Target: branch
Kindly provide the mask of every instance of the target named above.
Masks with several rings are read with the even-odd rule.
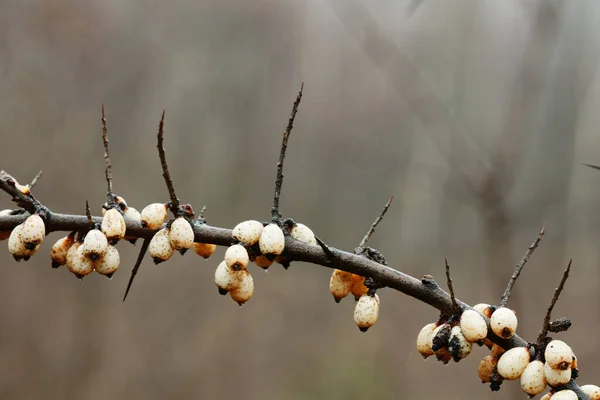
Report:
[[[303,82],[293,106],[290,118],[289,118],[287,127],[283,135],[282,143],[280,153],[279,160],[277,164],[277,172],[275,185],[273,205],[271,211],[273,221],[278,223],[281,218],[281,214],[279,212],[279,202],[281,193],[281,189],[283,181],[283,165],[287,147],[288,140],[292,130],[295,117],[298,111],[299,104],[300,104],[303,92],[304,83]]]
[[[107,202],[110,207],[115,206],[115,201],[113,192],[112,181],[112,175],[111,170],[112,168],[110,160],[109,149],[108,143],[109,144],[106,120],[104,105],[102,105],[102,115],[101,119],[102,125],[102,136],[104,149],[105,171],[105,176],[107,183]]]
[[[569,276],[570,270],[571,268],[572,258],[569,262],[559,285],[555,291],[553,297],[549,306],[548,307],[546,315],[544,319],[543,326],[538,336],[537,343],[541,344],[546,337],[550,327],[550,323],[551,314],[555,305],[557,302],[566,282]]]
[[[512,289],[522,270],[544,235],[545,231],[545,223],[534,242],[530,246],[519,263],[516,267],[504,293],[501,298],[500,305],[502,307],[506,306],[511,293]]]
[[[157,146],[162,169],[163,171],[163,177],[167,186],[170,198],[170,208],[172,212],[175,216],[179,216],[179,207],[180,205],[179,200],[176,195],[172,179],[169,172],[168,165],[166,160],[166,156],[163,143],[164,135],[164,124],[165,110],[163,110],[159,124],[159,127],[157,137]]]
[[[0,172],[0,188],[13,197],[12,200],[20,207],[26,210],[31,214],[42,211],[47,219],[49,216],[49,211],[40,203],[34,197],[27,186],[20,185],[16,179],[2,169]]]

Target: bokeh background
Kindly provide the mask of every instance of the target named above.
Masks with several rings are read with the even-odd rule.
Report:
[[[600,174],[581,163],[600,163],[599,112],[600,2],[555,0],[253,1],[244,0],[158,1],[2,0],[0,6],[0,167],[27,183],[42,167],[45,173],[34,192],[54,211],[82,213],[87,198],[98,215],[105,191],[99,107],[106,104],[116,191],[136,208],[167,199],[155,146],[155,134],[161,110],[166,109],[166,149],[179,197],[199,209],[206,204],[209,224],[230,228],[243,219],[268,219],[281,134],[302,80],[306,91],[290,142],[281,207],[283,214],[305,223],[332,246],[353,250],[389,196],[395,195],[394,203],[370,243],[384,253],[393,267],[417,277],[429,272],[443,282],[445,256],[452,266],[456,291],[463,301],[497,303],[514,266],[545,222],[548,232],[519,281],[509,305],[519,311],[521,336],[535,339],[547,305],[569,259],[573,258],[573,272],[554,314],[573,318],[572,330],[559,336],[572,343],[581,364],[581,383],[600,383],[598,352],[600,260]],[[1,399],[412,399],[526,399],[513,382],[495,394],[477,380],[476,366],[486,352],[478,348],[469,359],[445,367],[433,360],[422,361],[413,344],[421,326],[438,318],[435,309],[404,295],[384,289],[379,323],[362,335],[352,321],[353,300],[335,304],[328,291],[329,269],[296,262],[287,272],[275,264],[267,274],[254,268],[255,297],[242,308],[216,293],[212,278],[223,249],[207,262],[192,253],[156,267],[146,258],[127,302],[121,300],[138,249],[120,243],[122,268],[111,281],[94,274],[79,282],[65,269],[51,270],[47,254],[56,232],[31,262],[16,264],[6,251],[0,252],[0,385]],[[1,209],[12,206],[7,195],[0,199]]]

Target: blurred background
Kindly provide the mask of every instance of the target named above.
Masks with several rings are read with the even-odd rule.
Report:
[[[572,317],[573,327],[560,337],[572,344],[581,364],[580,384],[600,383],[599,348],[599,296],[600,174],[581,163],[600,163],[599,110],[600,3],[596,1],[522,0],[275,1],[3,0],[0,6],[0,166],[25,184],[43,167],[44,173],[34,192],[43,203],[58,212],[83,213],[86,198],[99,216],[105,195],[100,118],[100,104],[105,103],[111,144],[115,191],[136,208],[167,199],[156,150],[155,135],[161,111],[166,108],[166,150],[178,196],[197,210],[206,205],[209,224],[230,228],[244,219],[268,219],[281,136],[300,84],[305,81],[305,92],[287,154],[281,213],[307,224],[330,245],[352,251],[391,194],[395,201],[370,243],[385,254],[391,266],[416,277],[429,273],[444,283],[444,256],[451,263],[457,295],[467,303],[497,303],[513,269],[545,222],[548,232],[519,281],[509,304],[520,316],[519,334],[533,341],[542,323],[545,309],[569,259],[573,257],[573,272],[553,315]],[[16,264],[5,250],[0,253],[0,399],[237,399],[526,399],[513,381],[494,394],[479,382],[475,368],[487,352],[477,348],[469,359],[445,367],[431,358],[424,362],[414,347],[419,329],[439,316],[433,308],[391,290],[383,290],[379,323],[363,335],[352,322],[353,300],[335,304],[328,290],[330,269],[295,262],[288,272],[276,264],[266,274],[254,267],[255,295],[243,308],[217,293],[212,277],[224,249],[206,261],[192,253],[156,267],[146,258],[125,304],[121,300],[138,250],[127,243],[120,244],[122,267],[112,280],[94,274],[79,282],[66,269],[52,270],[47,253],[59,234],[54,233],[30,262]],[[8,196],[2,196],[0,208],[12,207]]]

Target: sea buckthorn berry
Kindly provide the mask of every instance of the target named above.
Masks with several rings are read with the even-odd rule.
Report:
[[[591,385],[584,385],[580,387],[580,388],[584,394],[585,393],[592,400],[600,400],[600,387],[593,385],[589,384]]]
[[[478,373],[480,380],[481,378],[482,383],[486,383],[490,382],[490,377],[494,369],[498,363],[498,357],[492,355],[488,355],[481,360],[478,367]]]
[[[578,398],[577,394],[574,392],[570,390],[562,390],[553,394],[551,397],[552,400],[577,400]]]
[[[526,393],[533,396],[542,393],[546,387],[547,383],[544,373],[544,365],[542,361],[536,360],[529,363],[521,375],[520,380],[521,389]]]
[[[149,244],[148,248],[148,252],[153,259],[155,264],[158,264],[167,260],[170,259],[174,252],[171,242],[169,238],[169,229],[163,228],[156,233],[152,238]]]
[[[491,318],[491,316],[493,312],[493,308],[491,305],[484,303],[480,303],[473,306],[473,309],[488,318]]]
[[[235,289],[240,285],[242,278],[242,271],[234,271],[228,267],[225,261],[222,261],[218,266],[215,271],[215,283],[219,289],[219,293],[223,295]]]
[[[435,355],[443,354],[447,354],[447,348],[448,342],[450,337],[451,325],[447,323],[438,326],[433,332],[431,338],[431,347]]]
[[[141,212],[141,222],[142,226],[152,230],[158,229],[166,221],[167,217],[167,205],[160,203],[154,203],[145,207]]]
[[[22,227],[21,234],[21,239],[30,250],[34,249],[38,245],[42,242],[45,236],[45,227],[43,219],[37,214],[32,214],[23,222]]]
[[[232,237],[242,243],[248,246],[251,246],[258,243],[263,230],[263,225],[261,222],[253,220],[249,220],[240,223],[236,225],[233,229],[232,233]]]
[[[107,239],[109,244],[115,244],[124,237],[126,230],[126,226],[125,221],[123,215],[116,209],[114,208],[107,211],[104,216],[102,221],[101,228]]]
[[[237,244],[231,246],[226,250],[225,255],[225,262],[229,268],[236,271],[246,269],[246,267],[249,262],[249,256],[247,251],[245,247],[241,245]]]
[[[118,251],[113,245],[109,245],[105,253],[100,260],[97,261],[95,265],[95,270],[100,274],[106,276],[110,279],[113,275],[118,269],[120,265],[120,256]]]
[[[194,232],[192,227],[190,223],[183,217],[177,217],[172,223],[169,230],[169,238],[172,246],[174,250],[178,251],[182,254],[193,246],[194,240]]]
[[[490,354],[498,357],[502,355],[505,351],[503,348],[498,345],[494,343],[491,348]]]
[[[67,265],[68,269],[78,278],[81,279],[94,271],[94,262],[82,252],[82,245],[77,247],[70,263],[68,261]]]
[[[546,380],[549,385],[554,387],[563,385],[569,382],[572,376],[572,371],[570,368],[565,370],[554,369],[546,362],[544,365],[544,372]]]
[[[485,320],[479,312],[471,310],[467,310],[462,313],[460,320],[460,326],[463,334],[466,339],[470,342],[476,342],[486,338],[488,331],[487,325]]]
[[[511,338],[516,332],[518,323],[517,318],[513,310],[503,307],[502,307],[495,310],[492,315],[490,319],[490,324],[493,331],[496,335],[502,338],[507,339]]]
[[[88,232],[85,237],[82,246],[82,252],[84,256],[89,257],[92,261],[96,261],[100,259],[106,252],[109,245],[106,237],[100,230],[94,229]]]
[[[261,253],[266,256],[274,256],[282,254],[285,246],[285,240],[284,233],[278,225],[274,223],[270,223],[265,227],[263,229],[259,239],[259,245]]]
[[[268,258],[263,255],[260,255],[255,258],[254,263],[258,266],[266,270],[272,265],[273,261],[268,259]]]
[[[300,223],[296,223],[290,230],[290,236],[297,240],[313,245],[317,244],[315,236],[312,230],[305,225]]]
[[[9,237],[8,242],[8,249],[11,254],[16,261],[22,261],[20,260],[28,261],[30,257],[36,253],[39,248],[39,244],[32,248],[23,241],[21,236],[24,224],[23,223],[16,226],[12,231]]]
[[[353,281],[353,274],[348,272],[337,269],[334,269],[330,279],[330,291],[333,296],[336,303],[338,303],[351,292]]]
[[[544,355],[546,363],[548,364],[550,368],[562,370],[570,369],[573,362],[573,352],[571,348],[564,342],[560,340],[552,340],[546,347]]]
[[[434,354],[432,347],[432,335],[437,327],[437,323],[429,323],[422,328],[418,334],[416,343],[417,349],[424,359]]]
[[[252,297],[254,290],[254,282],[252,277],[249,271],[245,270],[241,270],[238,272],[239,276],[239,285],[234,289],[229,291],[230,297],[235,301],[241,306],[248,301]]]
[[[141,223],[141,216],[140,212],[136,209],[132,207],[127,207],[125,211],[123,213],[123,217],[127,220],[136,221],[134,222]]]
[[[503,353],[498,362],[497,367],[498,372],[505,380],[513,380],[520,377],[530,361],[530,355],[529,350],[525,347],[515,347]]]
[[[352,275],[352,282],[351,293],[355,296],[355,300],[359,301],[358,300],[360,297],[368,292],[368,288],[366,287],[364,283],[365,281],[365,277],[359,275],[353,274]]]
[[[217,246],[213,244],[205,243],[194,243],[193,247],[195,252],[197,254],[205,259],[207,259],[213,254],[216,249]]]
[[[379,314],[380,302],[376,293],[372,296],[368,294],[363,294],[355,305],[354,316],[354,320],[361,332],[365,332],[376,323]]]
[[[457,362],[469,355],[472,349],[472,343],[467,340],[463,334],[460,326],[457,325],[452,328],[450,334],[448,345],[448,350],[455,362]]]
[[[74,258],[77,253],[78,248],[82,245],[82,242],[78,241],[76,241],[69,249],[67,253],[66,259],[66,263],[65,264],[69,270],[72,270],[72,265]]]
[[[66,264],[67,254],[72,245],[74,244],[75,240],[74,234],[71,234],[60,239],[52,246],[51,251],[52,268],[57,268],[61,266]]]
[[[129,208],[127,205],[126,201],[122,197],[118,196],[114,196],[114,202],[120,209],[124,211],[128,209]],[[110,209],[108,202],[105,202],[102,208],[102,215],[104,216],[107,210]]]

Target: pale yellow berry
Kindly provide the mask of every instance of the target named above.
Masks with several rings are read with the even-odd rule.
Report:
[[[169,238],[169,229],[163,228],[156,233],[152,238],[150,242],[148,247],[148,251],[149,255],[153,258],[155,265],[168,260],[170,259],[174,252],[171,242]]]
[[[52,268],[57,268],[62,265],[66,265],[67,254],[72,245],[74,244],[75,240],[74,234],[71,234],[60,239],[52,246],[51,251]]]
[[[182,253],[183,254],[189,249],[193,246],[194,240],[194,232],[192,227],[190,223],[183,217],[177,217],[172,223],[169,232],[169,238],[171,242],[173,249]]]
[[[216,249],[217,246],[213,244],[205,243],[194,243],[193,248],[194,246],[194,251],[200,256],[206,259],[207,259],[213,254]]]
[[[315,236],[312,230],[305,225],[300,223],[296,223],[290,230],[290,236],[297,240],[313,245],[317,244]]]
[[[43,219],[37,214],[32,214],[23,222],[22,227],[21,234],[21,240],[26,244],[28,248],[32,249],[36,246],[42,242],[45,236],[45,227]]]
[[[535,395],[539,394],[543,392],[547,385],[546,380],[544,373],[544,363],[538,360],[536,360],[529,363],[523,372],[520,378],[520,383],[522,390],[526,393],[530,395]]]
[[[238,274],[240,275],[239,280],[239,284],[236,288],[229,291],[230,297],[235,301],[241,306],[248,301],[252,297],[254,290],[254,282],[252,277],[249,271],[245,270],[241,270]]]
[[[600,400],[600,387],[599,387],[595,385],[587,384],[589,385],[584,385],[580,387],[581,391],[587,395],[592,400]]]
[[[493,355],[489,355],[484,357],[479,364],[478,369],[478,373],[480,380],[484,383],[490,382],[490,377],[494,369],[498,363],[498,357]]]
[[[225,261],[222,261],[218,266],[215,271],[215,283],[219,289],[219,293],[223,295],[230,291],[234,290],[239,286],[242,279],[243,273],[242,271],[234,271],[228,267]]]
[[[126,226],[125,221],[122,214],[118,210],[113,208],[107,211],[102,220],[101,229],[110,244],[115,244],[124,237],[126,230]]]
[[[461,327],[457,325],[451,328],[450,337],[448,344],[448,351],[452,356],[455,362],[457,362],[467,357],[470,353],[472,349],[472,343],[467,340],[461,331]]]
[[[99,274],[112,278],[113,274],[117,271],[120,265],[120,256],[118,251],[113,245],[109,245],[105,253],[100,260],[97,261],[95,265],[95,269]]]
[[[361,332],[366,332],[369,328],[375,324],[378,318],[380,304],[377,293],[372,296],[368,294],[363,294],[355,305],[354,316],[354,320]]]
[[[78,246],[72,258],[70,263],[67,261],[67,267],[77,278],[81,279],[94,271],[94,263],[91,259],[84,255],[82,251],[82,246]]]
[[[490,318],[493,312],[493,311],[492,307],[488,304],[484,303],[480,303],[473,306],[473,309],[488,318]]]
[[[494,343],[491,348],[490,350],[491,350],[490,354],[494,356],[501,356],[505,351],[503,348],[498,345]]]
[[[278,225],[274,223],[270,223],[265,227],[263,229],[259,239],[259,244],[260,250],[263,255],[279,255],[283,252],[285,245],[285,240],[284,233]]]
[[[513,380],[519,378],[529,363],[530,361],[530,355],[529,350],[525,347],[515,347],[503,353],[499,360],[497,366],[498,372],[505,380]]]
[[[518,323],[517,318],[513,310],[503,307],[502,307],[495,310],[492,315],[490,319],[490,325],[494,333],[498,336],[502,338],[507,339],[511,338],[516,332]]]
[[[359,275],[353,274],[352,275],[352,283],[351,292],[354,296],[356,301],[363,295],[368,292],[368,288],[366,287],[364,283],[365,281],[365,277]]]
[[[125,211],[123,212],[123,216],[126,221],[133,221],[141,224],[141,215],[138,210],[132,207],[127,207]]]
[[[248,246],[251,246],[258,243],[263,230],[263,225],[261,222],[253,220],[249,220],[240,223],[235,226],[232,232],[232,237],[242,243]]]
[[[100,259],[106,252],[109,245],[106,237],[100,230],[94,229],[89,231],[86,235],[82,245],[81,250],[85,257],[89,257],[92,261],[96,261]]]
[[[422,328],[418,334],[416,343],[417,349],[424,359],[434,354],[432,347],[432,335],[437,327],[437,323],[429,323]]]
[[[158,229],[165,222],[167,218],[167,205],[160,203],[154,203],[145,207],[141,212],[141,221],[142,226],[152,230]]]
[[[333,296],[336,303],[338,303],[351,292],[353,281],[353,274],[338,269],[334,269],[331,276],[330,281],[330,292]]]
[[[73,267],[72,267],[74,259],[77,253],[78,248],[82,245],[82,242],[77,241],[70,247],[67,253],[66,260],[66,266],[71,272]]]
[[[546,380],[549,385],[554,387],[566,384],[570,381],[572,374],[572,370],[570,369],[562,370],[554,369],[546,362],[544,365],[544,372]]]
[[[23,223],[16,226],[12,231],[9,237],[8,242],[8,249],[10,253],[16,261],[22,261],[20,260],[28,261],[30,257],[36,253],[39,248],[39,244],[32,248],[31,245],[26,244],[22,239],[21,235],[22,233],[24,224]]]
[[[485,338],[486,338],[488,331],[487,325],[485,320],[479,312],[471,310],[465,310],[461,315],[460,321],[460,325],[463,334],[466,339],[470,342],[476,342]]]
[[[577,394],[574,392],[570,390],[562,390],[553,394],[551,398],[553,400],[577,400],[578,398]]]
[[[273,262],[263,255],[260,255],[256,257],[254,261],[256,265],[266,270],[271,266]]]
[[[570,369],[573,362],[573,352],[571,348],[564,342],[560,340],[552,340],[546,347],[544,355],[546,363],[553,369],[558,369],[563,370]]]
[[[238,244],[230,246],[226,251],[225,254],[225,261],[228,267],[234,270],[241,270],[246,269],[246,267],[249,262],[249,256],[247,251],[245,247],[241,245]]]

